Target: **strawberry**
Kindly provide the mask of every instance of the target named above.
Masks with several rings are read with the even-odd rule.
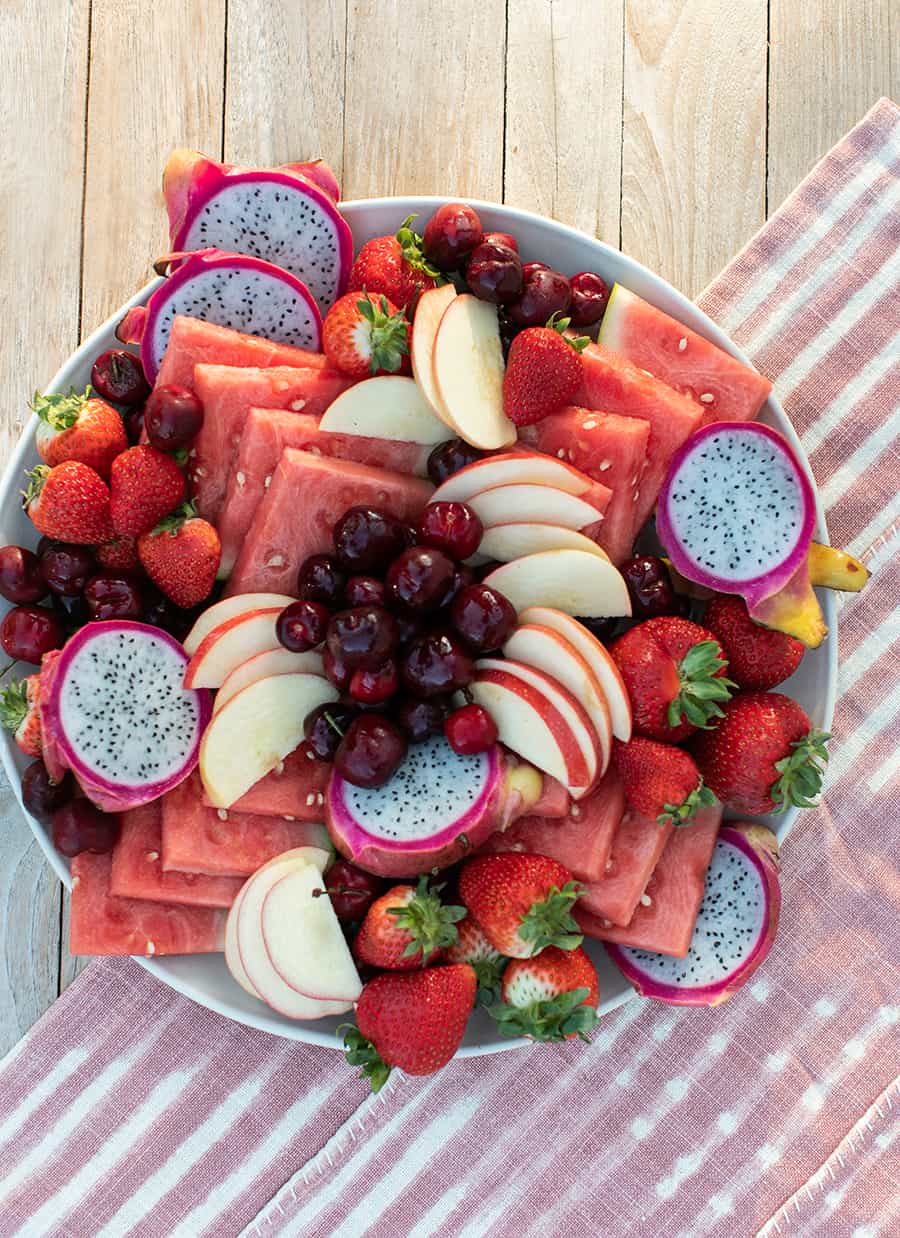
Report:
[[[379,297],[353,292],[342,297],[328,310],[323,327],[323,350],[330,363],[341,372],[359,378],[380,374],[409,372],[409,323],[402,312],[383,295]]]
[[[31,407],[41,420],[34,436],[38,453],[45,462],[52,466],[68,460],[75,460],[92,468],[104,478],[108,478],[113,459],[129,447],[122,416],[111,404],[93,395],[89,385],[81,396],[72,389],[68,395],[35,393]]]
[[[37,706],[40,674],[34,674],[21,681],[12,684],[0,694],[0,725],[14,733],[15,742],[23,752],[32,757],[41,756],[42,751],[40,715]]]
[[[411,317],[420,293],[444,281],[437,269],[429,264],[421,250],[422,238],[412,231],[409,225],[416,216],[410,215],[403,223],[395,236],[383,236],[372,239],[363,245],[351,269],[348,282],[348,292],[363,291],[383,295],[401,310],[408,311]]]
[[[684,826],[691,823],[697,810],[702,806],[709,806],[715,802],[715,796],[704,784],[696,764],[689,753],[670,745],[636,736],[626,743],[614,739],[612,757],[616,768],[622,779],[626,800],[634,811],[663,824],[671,823],[675,826]]]
[[[738,694],[725,705],[723,717],[714,730],[698,735],[692,745],[694,756],[705,781],[723,803],[737,812],[754,815],[770,812],[784,812],[789,806],[812,807],[820,791],[827,755],[826,742],[831,736],[813,728],[803,709],[792,699],[780,693],[743,692]]]
[[[185,477],[171,456],[146,444],[131,447],[116,458],[111,471],[110,488],[110,509],[115,533],[121,537],[138,537],[152,529],[182,501],[185,491]]]
[[[502,1004],[491,1007],[490,1012],[498,1024],[498,1033],[505,1038],[524,1036],[541,1041],[560,1041],[577,1036],[586,1041],[598,1022],[596,1008],[599,1001],[599,987],[596,969],[582,947],[564,951],[550,945],[534,957],[510,962],[504,971],[501,990]]]
[[[192,505],[188,503],[138,539],[137,547],[140,561],[148,577],[176,606],[190,608],[205,600],[214,586],[221,557],[221,543],[216,529],[205,519],[198,518]]]
[[[140,571],[141,566],[137,551],[136,540],[132,537],[115,537],[110,541],[96,547],[94,553],[97,560],[106,570],[125,572],[135,572]]]
[[[703,624],[717,637],[727,659],[729,675],[741,689],[767,690],[785,681],[799,666],[805,651],[803,643],[787,634],[763,627],[750,618],[744,599],[734,595],[715,595],[707,605]]]
[[[417,887],[407,884],[396,885],[370,905],[354,942],[353,951],[359,961],[375,967],[392,970],[407,970],[428,965],[435,961],[445,947],[452,945],[457,939],[456,923],[465,916],[465,908],[443,905],[439,896],[442,886],[429,888],[427,878],[421,876]]]
[[[362,1067],[360,1077],[368,1077],[375,1093],[381,1088],[395,1065],[412,1075],[428,1075],[438,1070],[451,1060],[462,1040],[474,1003],[476,988],[476,974],[469,965],[462,963],[419,970],[414,972],[382,974],[365,985],[356,1007],[357,1028],[346,1024],[345,1044],[347,1062]]]
[[[581,888],[564,866],[547,857],[525,853],[505,853],[475,857],[464,864],[459,877],[459,896],[493,947],[503,955],[520,958],[530,957],[549,945],[571,949],[581,944],[582,938],[571,912]]]
[[[36,466],[28,475],[28,485],[24,495],[25,510],[39,532],[50,538],[71,543],[92,545],[109,540],[114,533],[110,516],[110,492],[105,482],[94,469],[78,461],[66,461],[51,468],[46,465]]]
[[[457,924],[457,940],[443,951],[443,960],[449,963],[468,963],[474,968],[478,981],[477,1005],[490,1005],[495,1001],[499,990],[501,976],[506,960],[490,943],[477,923],[471,915],[467,915]]]
[[[725,675],[727,664],[720,646],[711,632],[687,619],[665,616],[644,621],[627,631],[611,645],[609,651],[622,676],[632,704],[634,731],[647,737],[676,743],[723,714],[718,702],[727,700],[734,685]]]
[[[589,341],[587,337],[573,337],[563,334],[569,324],[569,318],[558,319],[553,314],[546,327],[528,327],[515,336],[510,347],[503,383],[503,404],[506,415],[517,426],[530,425],[557,411],[570,402],[582,380],[582,365],[579,355]]]

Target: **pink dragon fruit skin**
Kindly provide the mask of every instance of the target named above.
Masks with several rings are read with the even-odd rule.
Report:
[[[309,285],[323,312],[344,292],[352,260],[352,237],[348,226],[335,205],[341,189],[330,167],[321,161],[287,164],[268,169],[245,168],[216,162],[196,151],[181,148],[172,152],[163,174],[163,190],[169,221],[172,250],[198,249],[213,245],[239,252],[246,252],[283,266]],[[273,233],[279,230],[268,212],[258,228],[245,230],[248,201],[231,202],[225,196],[230,188],[237,191],[236,197],[251,187],[264,188],[274,187],[286,190],[290,199],[310,213],[313,220],[309,238],[295,238],[296,229],[290,228],[296,251],[290,253],[284,244],[273,243]],[[203,231],[199,217],[214,197],[217,203],[215,228],[223,230],[217,235],[190,237],[195,226]],[[266,236],[265,252],[258,250],[260,236]],[[325,269],[330,254],[334,269],[330,275]],[[233,210],[236,218],[228,219],[229,210]],[[321,247],[313,253],[312,245]]]

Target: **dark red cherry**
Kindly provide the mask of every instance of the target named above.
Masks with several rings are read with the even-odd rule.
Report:
[[[464,258],[481,243],[483,236],[481,221],[473,208],[463,203],[453,202],[443,204],[437,208],[425,226],[423,237],[423,251],[430,262],[441,270],[447,271],[457,269]]]
[[[327,626],[327,645],[334,659],[352,670],[360,667],[374,670],[379,668],[396,649],[398,637],[397,626],[393,616],[383,608],[374,605],[343,610],[332,616]]]
[[[380,786],[389,780],[404,759],[407,751],[407,739],[400,730],[390,719],[375,713],[364,713],[352,722],[336,753],[334,763],[336,772],[347,781],[357,786],[369,788]]]
[[[204,421],[204,411],[202,403],[191,389],[175,385],[157,385],[147,399],[144,408],[144,421],[148,439],[151,445],[162,451],[172,452],[188,446],[200,431]]]
[[[498,734],[497,727],[492,717],[484,707],[478,704],[471,703],[457,709],[448,716],[444,725],[444,733],[452,749],[460,755],[476,755],[489,749],[497,742]]]
[[[483,524],[475,512],[464,503],[453,501],[437,501],[426,506],[420,519],[419,534],[421,542],[440,550],[459,563],[477,552],[483,533]]]
[[[144,602],[141,587],[133,577],[111,573],[103,573],[91,577],[87,582],[84,589],[84,598],[90,619],[96,621],[118,619],[141,619],[143,614]]]
[[[318,554],[307,558],[300,567],[298,574],[298,594],[301,599],[317,602],[333,608],[340,606],[347,577],[336,558],[330,555]]]
[[[451,611],[453,625],[468,647],[480,653],[499,649],[515,628],[517,619],[516,610],[503,594],[483,582],[466,587],[454,600]]]
[[[72,800],[54,813],[52,819],[52,836],[54,844],[61,854],[71,858],[85,851],[102,854],[111,851],[119,836],[119,821],[117,816],[103,812],[84,798]]]
[[[364,916],[372,902],[384,892],[385,884],[384,880],[357,867],[347,860],[338,859],[329,868],[326,875],[326,885],[333,909],[339,920],[349,922],[361,920]]]
[[[106,399],[120,404],[133,405],[139,404],[150,394],[150,387],[146,380],[140,358],[131,352],[119,349],[110,349],[100,354],[93,364],[91,374],[91,384],[97,394]]]
[[[438,444],[430,453],[427,466],[429,478],[437,487],[461,469],[483,457],[484,453],[473,447],[461,439],[457,438]]]
[[[307,715],[304,724],[304,732],[306,743],[317,759],[324,761],[332,761],[340,742],[352,721],[358,716],[358,710],[341,702],[328,702],[319,706]]]
[[[71,774],[67,771],[60,782],[54,783],[50,778],[47,770],[42,760],[38,759],[27,766],[22,775],[21,787],[22,799],[27,810],[40,821],[49,821],[53,814],[71,799],[75,790],[75,784]]]
[[[276,622],[276,636],[283,647],[292,652],[304,652],[314,649],[324,641],[326,631],[330,618],[330,612],[324,604],[306,600],[299,600],[288,605],[281,611]]]
[[[411,613],[421,615],[433,612],[442,604],[453,583],[455,566],[452,560],[442,551],[425,546],[415,546],[405,550],[390,565],[386,578],[388,596],[394,606]]]
[[[414,695],[422,697],[443,696],[465,687],[471,681],[474,671],[472,660],[459,642],[445,633],[432,633],[413,643],[404,654],[401,664],[401,677],[408,691]]]
[[[609,289],[605,281],[594,272],[581,272],[571,277],[570,282],[571,300],[569,310],[572,326],[585,326],[595,323],[601,319],[605,311],[609,298]]]
[[[15,607],[8,611],[0,624],[0,644],[7,655],[12,659],[39,665],[45,652],[61,648],[65,641],[66,635],[62,619],[53,610],[33,605]]]
[[[0,548],[0,595],[14,604],[26,604],[40,601],[47,594],[47,586],[41,572],[39,559],[32,551],[16,545],[8,545]]]

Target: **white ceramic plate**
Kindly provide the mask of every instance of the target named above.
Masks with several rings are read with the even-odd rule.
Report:
[[[540,260],[569,275],[585,269],[599,272],[610,285],[616,280],[741,359],[747,360],[722,331],[690,301],[654,273],[602,242],[561,224],[514,208],[473,200],[486,229],[509,231],[517,237],[523,260]],[[195,1001],[227,1017],[287,1038],[338,1048],[340,1043],[334,1032],[338,1018],[307,1024],[286,1019],[249,996],[232,980],[220,954],[137,960],[159,979]],[[833,711],[837,670],[836,609],[833,594],[824,590],[821,599],[831,635],[821,649],[808,653],[785,689],[800,702],[818,728],[829,729]],[[34,446],[35,418],[27,425],[0,484],[0,544],[36,545],[36,532],[19,505],[24,471],[39,461]],[[356,248],[373,237],[394,232],[406,215],[417,214],[421,224],[444,199],[428,197],[372,199],[341,203],[341,209],[352,229]],[[81,389],[89,382],[92,361],[102,350],[116,345],[113,330],[127,308],[145,301],[160,279],[147,285],[105,323],[66,361],[49,386],[50,391]],[[597,942],[586,942],[599,971],[603,1013],[635,996]],[[478,1011],[471,1021],[460,1055],[478,1055],[523,1046],[525,1040],[500,1041],[488,1016]],[[71,883],[68,862],[55,851],[44,826],[22,809],[57,876],[69,887]],[[783,432],[805,464],[802,448],[778,401],[772,396],[765,405],[760,419]],[[4,768],[17,795],[21,771],[28,762],[5,732],[0,749]],[[783,839],[796,819],[797,809],[768,822]],[[817,540],[827,541],[824,517],[817,499]]]

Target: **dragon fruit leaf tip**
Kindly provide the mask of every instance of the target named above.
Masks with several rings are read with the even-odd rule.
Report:
[[[351,232],[329,192],[337,182],[322,169],[316,167],[317,179],[312,179],[314,164],[303,165],[306,173],[299,173],[294,166],[268,169],[241,168],[217,163],[195,152],[180,151],[171,157],[162,183],[170,222],[170,242],[173,250],[198,250],[212,246],[261,258],[286,269],[307,284],[323,312],[344,292],[352,263],[353,249]],[[328,184],[324,189],[318,178]]]
[[[310,291],[302,281],[284,269],[256,257],[210,249],[169,256],[171,272],[164,283],[150,296],[141,336],[141,359],[148,381],[156,378],[175,316],[185,315],[285,344],[316,351],[321,347],[322,320],[318,307]]]
[[[65,765],[70,768],[89,798],[105,811],[124,811],[154,800],[186,778],[197,764],[201,736],[211,716],[212,703],[209,691],[184,689],[182,681],[188,658],[180,644],[162,629],[131,621],[102,621],[85,626],[70,639],[55,666],[49,699],[43,712]]]
[[[673,457],[659,497],[656,530],[677,571],[687,579],[722,592],[740,593],[751,607],[780,590],[807,559],[816,518],[813,488],[807,475],[784,437],[761,423],[716,422],[693,433]]]
[[[716,1006],[727,1000],[747,981],[767,956],[777,932],[781,902],[778,843],[772,831],[754,822],[732,822],[721,829],[706,877],[706,886],[688,954],[681,958],[605,943],[606,952],[641,995],[673,1005]]]
[[[486,753],[466,757],[456,754],[441,736],[411,747],[403,763],[384,787],[369,790],[355,787],[333,773],[326,796],[326,820],[331,838],[340,853],[364,869],[383,876],[409,876],[447,866],[463,858],[481,844],[494,829],[504,828],[512,817],[526,811],[540,794],[541,778],[524,776],[518,767],[512,768],[496,746]]]

